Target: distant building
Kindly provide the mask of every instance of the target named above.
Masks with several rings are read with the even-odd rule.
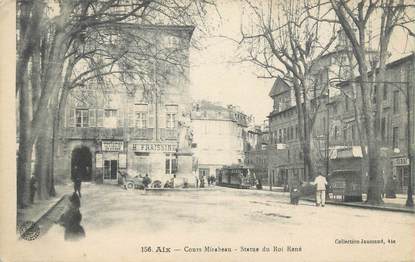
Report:
[[[155,179],[170,178],[176,171],[179,130],[178,123],[187,114],[190,118],[191,102],[189,93],[188,70],[181,71],[176,67],[161,60],[147,59],[148,66],[154,70],[148,80],[152,88],[144,88],[138,80],[125,88],[124,86],[108,87],[97,83],[73,90],[68,97],[62,129],[58,151],[55,155],[55,180],[60,181],[69,181],[76,165],[83,173],[83,180],[101,183],[118,183],[118,170],[127,171],[129,175],[147,174]],[[147,26],[130,24],[128,29],[139,34],[146,44],[150,43],[148,51],[157,50],[159,57],[165,52],[176,53],[178,62],[186,68],[189,63],[189,44],[194,28],[190,26]],[[130,49],[139,48],[133,40]]]
[[[263,125],[259,126],[253,126],[249,128],[246,133],[247,137],[245,143],[245,164],[254,174],[256,178],[261,180],[262,185],[268,185],[268,154],[269,136],[269,132],[268,130],[269,126],[268,121],[264,121]]]
[[[244,164],[244,141],[246,137],[246,129],[251,119],[236,107],[231,105],[225,106],[206,101],[194,102],[191,117],[192,121],[193,139],[193,150],[195,161],[195,168],[199,176],[216,176],[217,172],[225,165],[240,164]]]

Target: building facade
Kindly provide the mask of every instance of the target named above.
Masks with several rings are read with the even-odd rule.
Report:
[[[190,119],[191,104],[188,79],[189,45],[194,28],[190,26],[142,26],[128,25],[130,30],[139,35],[147,44],[151,43],[150,48],[157,51],[159,57],[163,57],[163,52],[170,53],[176,52],[175,60],[181,67],[175,67],[160,58],[147,58],[145,62],[149,65],[150,70],[148,82],[151,88],[143,86],[138,80],[127,85],[111,86],[93,84],[73,90],[68,97],[58,151],[55,155],[56,181],[69,181],[75,168],[81,170],[84,181],[94,181],[100,183],[118,183],[118,171],[126,171],[130,176],[147,174],[154,180],[167,180],[177,171],[177,152],[180,148],[179,142],[182,130],[180,125]],[[138,41],[131,41],[129,49],[140,48],[135,45]]]
[[[396,188],[398,192],[406,192],[410,175],[409,170],[408,145],[408,131],[410,132],[409,139],[410,147],[414,150],[414,143],[415,139],[414,134],[414,110],[415,96],[414,92],[415,80],[414,76],[415,55],[410,55],[391,62],[387,64],[384,79],[385,85],[378,84],[372,86],[372,90],[376,95],[376,99],[370,102],[374,105],[379,104],[380,116],[379,124],[380,140],[377,142],[380,147],[380,169],[382,173],[383,180],[386,184],[395,176],[397,183]],[[354,97],[360,98],[361,94],[359,88],[353,88],[353,81],[347,81],[338,85],[343,95],[336,101],[337,107],[340,111],[342,116],[337,116],[333,113],[334,116],[331,120],[331,124],[337,128],[340,132],[337,136],[337,140],[333,137],[330,144],[334,150],[336,145],[349,155],[357,155],[361,160],[362,154],[360,136],[364,139],[365,135],[358,128],[358,124],[356,120],[362,118],[360,106],[360,102],[354,103]],[[368,180],[366,166],[364,162],[354,161],[355,165],[361,166],[363,185],[367,185]],[[414,172],[412,169],[412,183],[414,178]],[[410,120],[408,124],[408,112]],[[334,164],[332,170],[337,167]]]
[[[264,121],[264,124],[260,126],[253,126],[249,128],[246,133],[245,150],[245,165],[247,166],[257,179],[261,180],[261,185],[268,185],[268,148],[270,139],[269,138],[269,125],[268,121]]]
[[[196,172],[202,177],[216,176],[219,170],[225,165],[240,164],[244,164],[244,143],[246,136],[246,129],[250,120],[249,117],[232,105],[224,106],[210,102],[204,101],[194,102],[191,117],[192,121],[193,139],[193,149],[196,165]]]
[[[311,150],[312,158],[318,172],[335,176],[342,176],[352,187],[367,190],[368,181],[367,164],[364,159],[365,142],[365,136],[360,128],[362,117],[360,106],[360,93],[355,80],[342,81],[332,89],[339,90],[333,94],[326,94],[318,97],[321,106],[317,112],[311,135]],[[409,126],[411,131],[410,140],[412,150],[414,150],[414,106],[415,102],[414,87],[414,55],[410,55],[386,64],[385,87],[377,87],[373,85],[373,92],[382,92],[376,97],[382,101],[371,101],[371,103],[381,103],[379,127],[381,134],[380,148],[381,154],[380,168],[385,185],[395,176],[397,182],[397,192],[406,192],[409,178],[408,140],[407,131]],[[269,95],[274,101],[273,111],[269,114],[270,128],[270,138],[268,172],[271,185],[288,187],[293,180],[305,180],[302,149],[298,137],[298,125],[297,113],[293,96],[293,89],[288,80],[279,78],[275,82]],[[410,123],[407,120],[408,111],[410,115]],[[412,168],[412,182],[415,173]],[[324,86],[326,81],[320,81]],[[406,103],[408,97],[409,107]],[[409,90],[407,94],[407,86]]]

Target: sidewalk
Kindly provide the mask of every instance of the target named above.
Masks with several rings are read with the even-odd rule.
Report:
[[[371,205],[364,202],[366,199],[366,194],[363,194],[363,202],[344,202],[326,199],[326,204],[333,205],[343,206],[347,207],[362,208],[378,210],[400,212],[415,213],[415,207],[410,208],[405,206],[406,202],[406,194],[397,194],[395,198],[383,198],[384,203],[380,205]],[[286,196],[289,197],[289,192],[283,192],[283,188],[273,187],[271,192],[277,192]],[[305,197],[301,197],[301,200],[303,200],[311,202],[315,202],[315,198],[311,196],[307,196]],[[262,190],[266,191],[270,191],[269,186],[264,186]]]
[[[27,208],[23,209],[17,209],[17,224],[18,225],[25,221],[29,221],[36,222],[64,196],[71,193],[73,190],[73,184],[68,184],[66,185],[56,185],[55,188],[56,192],[56,196],[47,200],[35,200],[34,204]]]

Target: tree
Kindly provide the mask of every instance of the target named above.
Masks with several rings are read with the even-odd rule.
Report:
[[[18,41],[18,53],[16,93],[19,100],[19,124],[18,183],[18,207],[26,207],[29,203],[29,182],[31,171],[31,163],[33,146],[37,140],[39,153],[46,158],[39,158],[38,173],[41,183],[41,197],[46,198],[48,194],[53,193],[53,177],[50,172],[51,168],[41,163],[50,163],[53,150],[45,145],[54,133],[47,121],[53,119],[52,114],[61,101],[65,100],[67,90],[62,88],[66,79],[70,80],[72,76],[72,71],[78,61],[76,51],[80,48],[79,41],[90,28],[99,34],[106,31],[108,26],[122,22],[149,23],[168,21],[175,24],[187,22],[196,14],[201,14],[205,12],[204,5],[211,4],[208,0],[191,1],[123,0],[88,0],[86,1],[59,1],[55,2],[43,1],[17,1],[19,34]],[[28,71],[31,64],[33,65],[32,70]]]
[[[321,108],[323,101],[322,97],[327,93],[327,78],[323,84],[313,77],[316,70],[317,64],[324,55],[328,53],[335,39],[334,28],[331,36],[324,38],[321,33],[321,27],[328,22],[327,14],[321,7],[320,1],[313,1],[309,2],[297,0],[292,0],[284,2],[277,1],[257,2],[246,0],[247,9],[252,20],[250,25],[241,28],[242,39],[239,43],[244,50],[244,61],[251,62],[266,70],[267,77],[274,78],[282,74],[291,81],[294,90],[299,130],[299,138],[303,152],[305,172],[306,178],[313,179],[315,172],[311,151],[312,143],[312,129],[316,119],[317,113]],[[248,29],[251,33],[245,33]]]
[[[367,146],[369,185],[367,196],[367,202],[377,204],[382,203],[381,194],[381,182],[379,174],[381,173],[379,169],[380,149],[379,145],[381,140],[380,127],[380,117],[382,110],[380,104],[373,101],[381,101],[380,96],[380,90],[387,88],[384,84],[384,78],[388,54],[388,49],[391,37],[396,27],[401,26],[407,29],[406,25],[414,20],[407,15],[406,11],[409,6],[404,0],[349,1],[339,0],[330,0],[331,5],[341,26],[350,42],[352,51],[358,65],[359,77],[358,83],[360,88],[360,105],[362,117],[362,129],[365,134]],[[380,25],[378,42],[375,49],[377,51],[375,55],[368,55],[371,46],[375,40],[371,37],[369,23],[379,24]],[[371,75],[369,71],[373,71]]]

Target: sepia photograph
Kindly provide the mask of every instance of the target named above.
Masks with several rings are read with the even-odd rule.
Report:
[[[413,202],[415,185],[415,4],[412,0],[0,0],[0,108],[1,184],[0,197],[0,261],[415,261],[415,210]]]

